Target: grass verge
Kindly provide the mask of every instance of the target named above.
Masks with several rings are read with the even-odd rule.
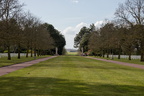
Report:
[[[142,62],[138,59],[134,59],[130,60],[123,58],[120,59],[116,58],[113,59],[109,58],[105,58],[107,57],[103,58],[104,57],[91,56],[92,57],[104,59],[117,61],[129,63],[137,64],[144,65],[144,62]]]
[[[35,60],[35,58],[33,57],[29,57],[27,58],[23,56],[22,55],[21,59],[17,59],[17,57],[12,57],[12,60],[7,60],[7,57],[0,58],[0,67],[8,66],[11,65],[15,64],[29,61],[34,60]],[[47,56],[39,56],[41,57],[36,57],[36,59],[40,59],[40,58],[49,57]]]
[[[144,77],[144,72],[143,70],[134,68],[110,63],[81,57],[75,56],[59,56],[59,57],[48,60],[34,65],[14,72],[4,76],[0,77],[0,96],[144,96],[144,81],[143,83]]]

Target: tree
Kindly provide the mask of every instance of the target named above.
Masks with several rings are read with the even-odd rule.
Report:
[[[82,28],[81,29],[79,33],[78,33],[74,39],[74,47],[77,48],[81,49],[81,48],[85,50],[83,51],[87,51],[88,49],[88,39],[90,32],[89,28],[85,27],[84,27]]]
[[[129,27],[134,28],[136,27],[133,26],[137,25],[135,26],[141,26],[144,24],[144,0],[127,0],[124,4],[120,4],[118,8],[115,13],[115,15],[116,17],[129,25]],[[142,36],[143,37],[139,38],[138,42],[142,43],[140,44],[141,46],[140,45],[141,49],[140,47],[141,51],[141,61],[144,61],[144,46],[143,41],[144,43],[144,37]],[[137,30],[138,33],[140,34],[144,33],[140,30],[141,29],[142,28],[140,27],[139,27],[140,29],[139,28],[138,30],[136,29],[134,30]]]
[[[128,29],[124,32],[123,36],[124,34],[123,39],[122,47],[123,51],[129,55],[129,60],[131,60],[131,56],[133,51],[134,51],[135,47],[135,40],[132,29],[130,29],[132,28]]]
[[[49,26],[45,26],[45,24],[42,24],[40,20],[29,12],[25,13],[24,11],[23,13],[21,7],[22,9],[23,4],[21,4],[17,1],[19,0],[0,0],[0,40],[0,47],[4,50],[8,50],[8,57],[9,61],[11,59],[10,52],[11,54],[11,49],[15,49],[15,51],[13,51],[18,53],[18,59],[20,59],[20,53],[22,49],[27,50],[26,58],[27,57],[28,57],[29,50],[31,50],[31,57],[33,56],[33,52],[34,52],[34,56],[42,54],[47,54],[49,50],[53,49],[54,47],[52,46],[55,46],[59,48],[59,54],[62,54],[63,47],[65,46],[65,39],[63,35],[57,30],[52,26],[52,30],[48,30]],[[4,47],[1,47],[2,46]]]
[[[50,34],[47,30],[45,24],[40,24],[38,27],[36,33],[37,31],[37,37],[35,45],[36,45],[35,50],[36,48],[38,52],[38,56],[42,54],[42,51],[47,51],[55,47],[52,45],[54,44],[54,40],[53,39],[50,35]]]
[[[114,31],[112,36],[111,37],[111,42],[112,40],[111,46],[113,47],[113,51],[112,49],[113,53],[115,50],[115,54],[118,54],[118,59],[120,59],[122,54],[123,49],[122,51],[122,45],[124,42],[126,36],[125,35],[127,32],[127,28],[123,27],[125,26],[119,25],[119,23],[117,24],[115,24],[115,31]],[[123,46],[123,48],[124,48],[124,47]]]
[[[15,19],[17,23],[17,25],[15,29],[15,34],[12,35],[15,35],[14,44],[16,48],[15,49],[18,54],[18,59],[22,58],[21,57],[20,55],[21,51],[21,48],[24,47],[24,25],[25,15],[21,12],[19,13],[15,16]]]
[[[101,49],[102,44],[100,39],[100,35],[98,30],[93,32],[90,34],[89,42],[88,43],[88,47],[91,52],[91,55],[102,54],[103,54],[104,57],[104,54],[102,53],[103,51],[102,47]]]
[[[33,46],[33,41],[34,37],[33,37],[35,29],[34,30],[35,18],[36,17],[32,16],[33,15],[29,12],[27,13],[26,14],[26,19],[25,17],[24,21],[23,25],[24,23],[23,27],[24,37],[24,43],[26,44],[24,44],[27,50],[26,54],[26,58],[27,56],[28,58],[29,50],[31,50],[31,57],[33,57],[33,52],[32,54],[33,50],[32,48]]]
[[[17,25],[15,20],[14,18],[19,11],[20,13],[21,7],[24,5],[19,4],[18,0],[1,0],[0,3],[1,3],[0,6],[1,4],[0,9],[0,20],[2,21],[3,25],[3,30],[2,28],[3,32],[3,37],[4,43],[8,50],[8,60],[11,60],[10,51],[10,47],[14,38],[12,35],[15,30],[14,29]]]
[[[109,58],[109,54],[110,54],[112,47],[113,49],[113,44],[114,42],[112,37],[115,31],[115,28],[113,23],[109,23],[105,24],[101,29],[100,27],[100,33],[101,43],[103,43],[102,46],[103,50],[104,49],[107,54],[107,58]]]
[[[55,46],[55,48],[58,48],[58,54],[61,55],[62,55],[63,49],[66,43],[65,38],[59,31],[55,29],[53,25],[45,23],[45,25],[47,29],[50,34],[51,37],[53,38],[54,42],[53,46]],[[54,54],[55,52],[53,51],[56,51],[56,49],[53,49],[51,50],[52,52],[50,52]]]

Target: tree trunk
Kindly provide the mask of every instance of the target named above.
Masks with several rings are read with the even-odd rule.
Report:
[[[142,40],[141,45],[141,60],[139,61],[144,62],[144,40]]]
[[[111,53],[112,57],[111,57],[113,61],[114,57],[113,54],[114,56],[113,50],[112,48]]]
[[[107,53],[107,58],[109,58],[109,53]]]
[[[28,58],[29,49],[27,49],[26,56]]]
[[[33,57],[32,47],[31,50],[31,57]]]
[[[118,58],[119,59],[121,59],[121,49],[119,47]]]
[[[29,47],[27,47],[26,58],[28,58],[29,51]]]
[[[121,54],[118,54],[118,59],[121,59]]]
[[[107,58],[109,58],[109,50],[107,50]]]
[[[141,52],[141,62],[144,62],[144,52]]]
[[[34,55],[36,58],[36,48],[34,48]]]
[[[18,59],[20,59],[20,43],[18,46]]]
[[[39,55],[42,56],[42,50],[39,50]]]
[[[129,54],[129,60],[131,60],[131,51]]]
[[[10,46],[6,46],[8,47],[8,60],[11,60],[10,50]]]
[[[105,54],[103,49],[102,52],[102,56],[104,59],[105,55],[104,57]]]
[[[38,49],[37,55],[39,58],[40,54],[40,49]]]

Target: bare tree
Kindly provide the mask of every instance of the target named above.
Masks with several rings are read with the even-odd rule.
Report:
[[[17,23],[17,31],[15,28],[15,34],[14,32],[15,37],[14,42],[15,43],[18,54],[18,59],[20,59],[20,55],[21,49],[24,45],[24,24],[25,18],[26,16],[22,13],[18,13],[15,18],[15,19]]]
[[[102,49],[102,46],[103,46],[101,42],[100,35],[99,33],[98,30],[91,33],[90,38],[89,38],[88,48],[90,49],[91,52],[92,52],[91,55],[92,55],[93,52],[94,54],[101,54],[101,52],[102,50],[101,49]],[[103,54],[103,53],[102,54]],[[103,56],[104,56],[104,55]]]
[[[8,51],[8,60],[11,60],[10,52],[10,48],[13,38],[13,34],[11,34],[15,31],[14,29],[16,26],[16,21],[14,20],[14,16],[15,17],[17,13],[21,11],[21,7],[24,5],[19,4],[18,0],[1,0],[0,5],[1,5],[0,8],[0,19],[3,23],[3,35],[4,39],[3,37],[4,42],[7,47]]]
[[[115,13],[115,16],[122,21],[127,23],[129,26],[130,27],[134,28],[132,27],[136,26],[134,25],[141,26],[144,24],[144,0],[127,0],[124,4],[120,4],[118,8]],[[141,49],[141,61],[144,61],[144,42],[143,44],[144,40],[144,35],[143,32],[141,31],[139,31],[140,30],[141,29],[137,30],[138,31],[140,32],[138,32],[138,33],[143,35],[138,41],[142,43],[140,45]],[[138,34],[137,37],[140,37]],[[138,27],[140,28],[142,27]]]
[[[27,50],[26,57],[28,57],[29,51],[31,48],[31,58],[33,56],[32,51],[32,44],[33,40],[32,42],[33,32],[33,28],[34,20],[34,16],[32,16],[32,15],[29,11],[27,14],[26,12],[26,17],[24,21],[24,40],[25,44],[24,44]]]
[[[144,0],[127,0],[124,4],[120,4],[118,8],[115,13],[116,17],[117,17],[122,20],[123,20],[132,26],[135,24],[139,24],[140,25],[144,24]]]

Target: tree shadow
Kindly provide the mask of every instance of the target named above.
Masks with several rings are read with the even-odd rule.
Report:
[[[55,60],[53,63],[53,64],[47,62],[51,62],[52,59],[48,61],[40,62],[42,63],[34,67],[40,66],[38,67],[55,68],[63,67],[68,68],[81,68],[96,69],[100,69],[115,70],[134,70],[128,67],[123,66],[119,67],[121,65],[114,65],[116,66],[109,65],[105,66],[103,65],[104,61],[94,60],[94,59],[85,58],[85,59],[84,61],[83,57],[77,56],[78,57],[74,56],[71,61],[71,56],[69,57],[65,57],[68,59],[63,60],[63,56],[62,56],[58,58],[54,58],[59,60]],[[95,62],[97,63],[92,65],[90,64],[93,63],[94,63]],[[99,64],[96,62],[97,61],[99,62]],[[102,61],[102,65],[101,63]],[[138,69],[137,71],[139,71]],[[66,62],[68,63],[65,63]]]
[[[128,70],[128,68],[121,67],[109,66],[100,66],[102,65],[97,66],[99,65],[95,66],[90,65],[86,64],[88,65],[80,64],[76,64],[79,66],[74,66],[74,64],[58,64],[54,63],[56,64],[50,64],[44,65],[46,64],[37,65],[40,67],[45,67],[49,68],[47,67],[51,68],[49,67],[56,68],[60,67],[73,68],[82,68],[95,69],[112,69],[116,70],[119,69],[123,69]]]
[[[108,84],[94,83],[90,83],[88,84],[81,81],[71,81],[64,79],[53,78],[47,77],[1,77],[0,80],[0,96],[37,96],[144,96],[144,91],[143,93],[144,86],[123,85],[114,85]]]

